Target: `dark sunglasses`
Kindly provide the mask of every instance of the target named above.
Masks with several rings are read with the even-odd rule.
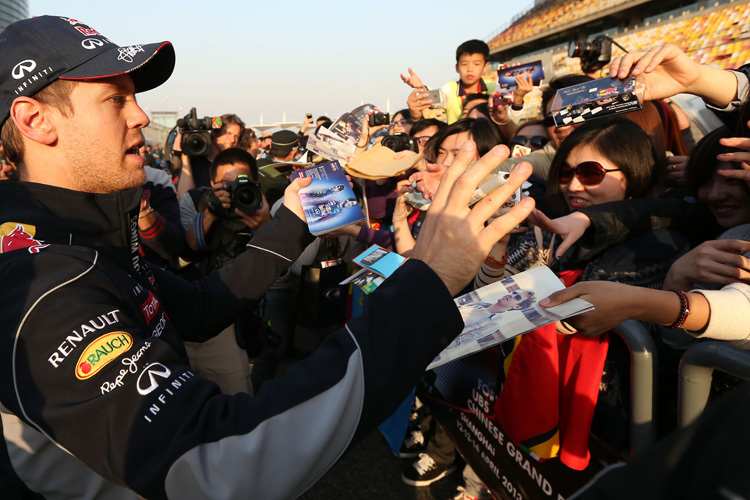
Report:
[[[544,147],[549,141],[548,137],[542,136],[531,136],[517,135],[510,140],[510,144],[511,146],[515,145],[526,146],[529,142],[533,147],[540,148]]]
[[[561,184],[569,184],[572,180],[574,176],[577,177],[580,183],[585,186],[595,186],[600,184],[608,172],[620,171],[622,169],[605,169],[600,163],[593,161],[585,161],[574,167],[564,164],[560,173],[559,180]]]

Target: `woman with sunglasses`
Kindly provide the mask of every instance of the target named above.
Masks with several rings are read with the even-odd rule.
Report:
[[[567,406],[566,421],[585,424],[577,435],[584,441],[566,438],[561,428],[562,458],[567,452],[565,446],[587,448],[588,428],[617,451],[628,449],[629,399],[628,393],[629,357],[627,349],[616,335],[590,341],[560,323],[556,329],[538,329],[523,338],[514,352],[503,391],[498,398],[495,410],[501,424],[513,439],[518,438],[518,428],[506,423],[528,420],[533,416],[521,414],[525,406],[513,400],[513,394],[525,393],[527,398],[542,397],[543,391],[535,391],[535,387],[564,387],[562,394],[573,386],[577,395],[593,403]],[[628,198],[641,198],[649,195],[655,182],[656,154],[646,133],[629,119],[616,118],[584,124],[572,132],[561,144],[550,168],[547,189],[549,211],[557,217],[585,207]],[[575,282],[605,280],[652,288],[660,287],[671,263],[688,248],[687,241],[678,233],[661,229],[593,252],[575,244],[557,260],[549,259],[556,234],[530,230],[517,236],[504,253],[499,253],[502,242],[495,246],[474,283],[502,278],[502,263],[511,272],[547,264],[568,284]],[[582,363],[579,375],[565,382],[552,380],[541,374],[526,372],[540,359],[564,359],[563,349],[585,353],[579,358],[568,358],[570,363]],[[572,334],[561,343],[558,333]]]
[[[518,145],[530,148],[532,152],[543,149],[550,139],[542,120],[530,120],[519,126],[514,137],[509,142],[509,148],[513,151],[513,146]]]

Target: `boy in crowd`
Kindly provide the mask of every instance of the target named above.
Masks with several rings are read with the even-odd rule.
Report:
[[[445,104],[447,123],[452,124],[460,118],[466,96],[478,93],[490,95],[495,91],[497,83],[489,80],[485,80],[482,76],[489,68],[489,46],[483,41],[474,39],[463,43],[456,49],[456,64],[455,68],[460,77],[458,81],[452,81],[447,83],[441,88],[447,100]],[[426,91],[427,87],[423,84],[421,78],[409,67],[409,77],[401,75],[402,80],[408,85],[417,90]],[[412,94],[418,101],[417,106],[421,105],[423,111],[433,102],[422,93]],[[416,122],[422,118],[421,111],[416,117],[412,109],[412,121]]]

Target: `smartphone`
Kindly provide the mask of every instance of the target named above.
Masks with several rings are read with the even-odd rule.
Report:
[[[306,116],[307,119],[312,119],[313,117],[312,113],[307,113]]]
[[[444,94],[441,89],[436,89],[430,90],[423,92],[423,94],[428,94],[424,97],[432,99],[432,103],[430,107],[434,109],[445,109],[446,104]]]

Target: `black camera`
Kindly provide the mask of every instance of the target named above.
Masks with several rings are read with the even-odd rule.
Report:
[[[190,112],[184,117],[176,121],[181,133],[181,150],[183,154],[190,156],[207,156],[211,151],[211,139],[212,117],[197,118],[196,108],[191,108]]]
[[[574,41],[569,44],[568,56],[572,58],[579,57],[581,61],[581,67],[584,73],[591,73],[599,70],[610,62],[612,50],[612,41],[608,36],[600,35],[589,42],[588,40]]]
[[[230,209],[224,209],[221,202],[211,190],[208,200],[208,209],[214,214],[220,217],[229,218],[237,218],[238,216],[235,212],[235,208],[245,213],[252,213],[263,207],[263,201],[261,189],[259,183],[250,179],[247,175],[241,174],[233,181],[226,185],[225,190],[228,191],[231,197]]]
[[[385,136],[382,140],[381,145],[394,151],[394,152],[398,152],[407,150],[419,153],[419,147],[417,141],[412,137],[404,133],[396,133],[396,134]]]
[[[390,122],[390,118],[389,113],[374,113],[369,115],[368,124],[370,127],[384,125],[388,125]]]

